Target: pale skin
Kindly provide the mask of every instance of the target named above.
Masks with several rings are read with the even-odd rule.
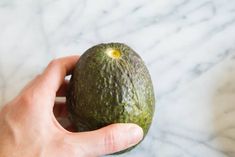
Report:
[[[78,133],[67,130],[60,125],[55,117],[60,115],[58,111],[65,108],[64,104],[59,104],[55,103],[56,96],[65,96],[67,85],[66,87],[65,76],[70,74],[79,58],[78,56],[71,56],[69,57],[60,58],[52,61],[43,72],[30,82],[14,99],[4,106],[0,112],[0,156],[3,157],[95,157],[113,153],[123,150],[136,144],[143,138],[143,130],[138,125],[132,124],[113,124],[103,128],[94,131]]]

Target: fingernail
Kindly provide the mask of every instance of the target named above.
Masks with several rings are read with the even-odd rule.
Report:
[[[130,142],[130,146],[136,145],[138,143],[142,140],[143,136],[143,131],[141,127],[134,125],[136,126],[131,126],[133,127],[129,128],[128,133],[129,131],[130,139],[131,137],[129,144]]]

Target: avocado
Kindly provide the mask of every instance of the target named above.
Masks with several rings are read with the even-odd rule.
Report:
[[[75,126],[78,132],[95,130],[113,123],[134,123],[142,127],[145,136],[147,133],[151,124],[154,113],[155,105],[155,100],[152,82],[148,70],[140,56],[132,49],[128,46],[122,43],[101,43],[103,44],[96,45],[90,48],[81,56],[76,65],[69,84],[69,88],[67,96],[67,102],[70,120]]]

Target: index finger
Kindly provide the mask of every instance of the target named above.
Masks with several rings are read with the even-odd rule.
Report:
[[[68,57],[67,57],[56,59],[50,62],[50,63],[41,75],[39,75],[33,80],[25,87],[23,89],[17,98],[19,98],[23,99],[27,102],[29,102],[30,106],[39,106],[41,110],[44,105],[46,108],[54,106],[54,103],[57,91],[63,82],[65,78],[65,76],[71,73],[75,66],[79,58],[79,56],[70,56]],[[28,103],[23,103],[26,104]],[[35,105],[30,105],[33,104]],[[47,105],[50,104],[52,105]]]
[[[70,57],[65,57],[57,59],[54,60],[50,62],[50,63],[44,71],[42,75],[41,74],[42,79],[42,83],[43,82],[46,84],[50,91],[54,93],[54,95],[59,88],[63,82],[66,75],[72,74],[71,73],[75,66],[77,61],[78,61],[79,57],[80,56],[68,56]]]

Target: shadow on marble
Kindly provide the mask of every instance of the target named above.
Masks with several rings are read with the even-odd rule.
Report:
[[[215,79],[218,79],[218,85],[217,89],[214,94],[213,99],[213,126],[214,131],[213,135],[211,139],[211,148],[221,153],[221,155],[230,157],[234,157],[235,155],[235,60],[233,57],[232,61],[232,65],[231,63],[219,76],[221,77]]]

